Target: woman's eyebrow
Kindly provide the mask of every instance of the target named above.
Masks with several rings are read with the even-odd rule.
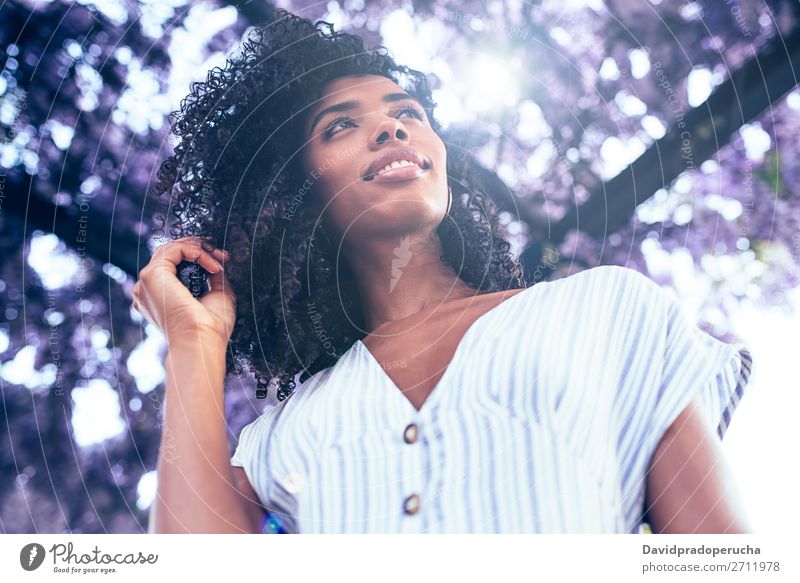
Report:
[[[321,110],[315,117],[309,130],[309,134],[311,134],[317,124],[324,115],[334,112],[341,112],[351,110],[359,106],[360,102],[357,100],[349,100],[332,105]],[[408,93],[402,92],[397,92],[384,95],[382,101],[387,103],[409,99],[419,103],[419,101]]]

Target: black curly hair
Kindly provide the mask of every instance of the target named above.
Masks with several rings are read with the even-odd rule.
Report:
[[[451,266],[466,285],[485,292],[527,287],[521,263],[510,253],[510,244],[471,155],[451,144],[433,114],[434,104],[425,74],[396,63],[383,45],[366,51],[362,37],[338,31],[326,21],[313,22],[278,8],[273,22],[251,29],[238,52],[228,59],[224,68],[212,68],[204,82],[195,83],[177,111],[171,113],[172,133],[180,137],[173,154],[161,164],[153,190],[156,197],[169,192],[170,237],[199,236],[211,246],[225,248],[231,253],[225,269],[237,299],[237,314],[227,357],[227,372],[241,373],[243,364],[256,376],[256,398],[265,398],[270,383],[276,383],[278,402],[294,391],[296,374],[301,373],[300,380],[334,364],[353,343],[365,336],[360,296],[351,270],[338,252],[338,239],[318,226],[318,210],[296,198],[304,182],[300,153],[305,141],[303,126],[312,105],[321,98],[325,83],[347,75],[383,75],[398,84],[424,107],[434,131],[444,140],[447,156],[447,180],[453,194],[449,212],[436,231],[443,249],[442,261]]]

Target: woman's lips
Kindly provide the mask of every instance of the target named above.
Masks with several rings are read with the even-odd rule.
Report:
[[[381,182],[385,183],[392,182],[401,182],[415,179],[427,172],[428,171],[415,164],[392,169],[375,175],[371,178],[370,182]]]

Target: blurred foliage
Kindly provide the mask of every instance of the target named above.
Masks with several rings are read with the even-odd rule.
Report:
[[[145,196],[158,164],[170,148],[168,118],[190,86],[234,49],[248,26],[271,13],[266,2],[109,1],[104,3],[18,0],[0,5],[0,127],[4,133],[0,153],[0,383],[6,441],[0,447],[0,526],[4,532],[140,532],[146,530],[148,497],[157,456],[163,386],[153,363],[164,355],[158,336],[129,308],[133,278],[154,247],[153,218],[160,210]],[[798,33],[797,2],[593,0],[403,2],[347,0],[327,3],[281,2],[282,6],[313,19],[325,19],[388,47],[401,62],[430,73],[440,111],[454,138],[509,187],[496,193],[518,250],[547,246],[551,226],[596,193],[605,197],[604,186],[698,105],[688,99],[693,87],[710,92],[768,48]],[[635,194],[620,228],[597,237],[571,230],[563,240],[548,242],[558,249],[557,277],[601,263],[628,265],[665,284],[680,286],[674,277],[676,261],[709,293],[701,314],[704,325],[725,337],[725,316],[740,298],[780,305],[784,291],[798,284],[800,248],[798,204],[800,93],[773,95],[773,106],[729,135],[690,127],[692,145],[713,142],[715,156],[686,160],[686,172],[663,178],[663,189]],[[247,378],[228,378],[227,409],[231,442],[260,409]],[[81,438],[79,423],[102,426],[105,409],[91,407],[112,390],[124,429],[107,438]],[[741,104],[728,105],[734,120]],[[665,159],[682,153],[664,150]]]

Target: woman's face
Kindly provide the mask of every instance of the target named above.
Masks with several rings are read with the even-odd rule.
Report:
[[[370,237],[404,235],[414,232],[433,232],[445,216],[448,200],[445,145],[433,129],[422,106],[390,79],[375,75],[341,77],[327,84],[319,101],[311,108],[305,126],[307,143],[302,154],[306,172],[304,188],[319,197],[324,207],[325,222],[331,221],[339,236],[358,242]],[[388,170],[389,163],[399,167]]]

